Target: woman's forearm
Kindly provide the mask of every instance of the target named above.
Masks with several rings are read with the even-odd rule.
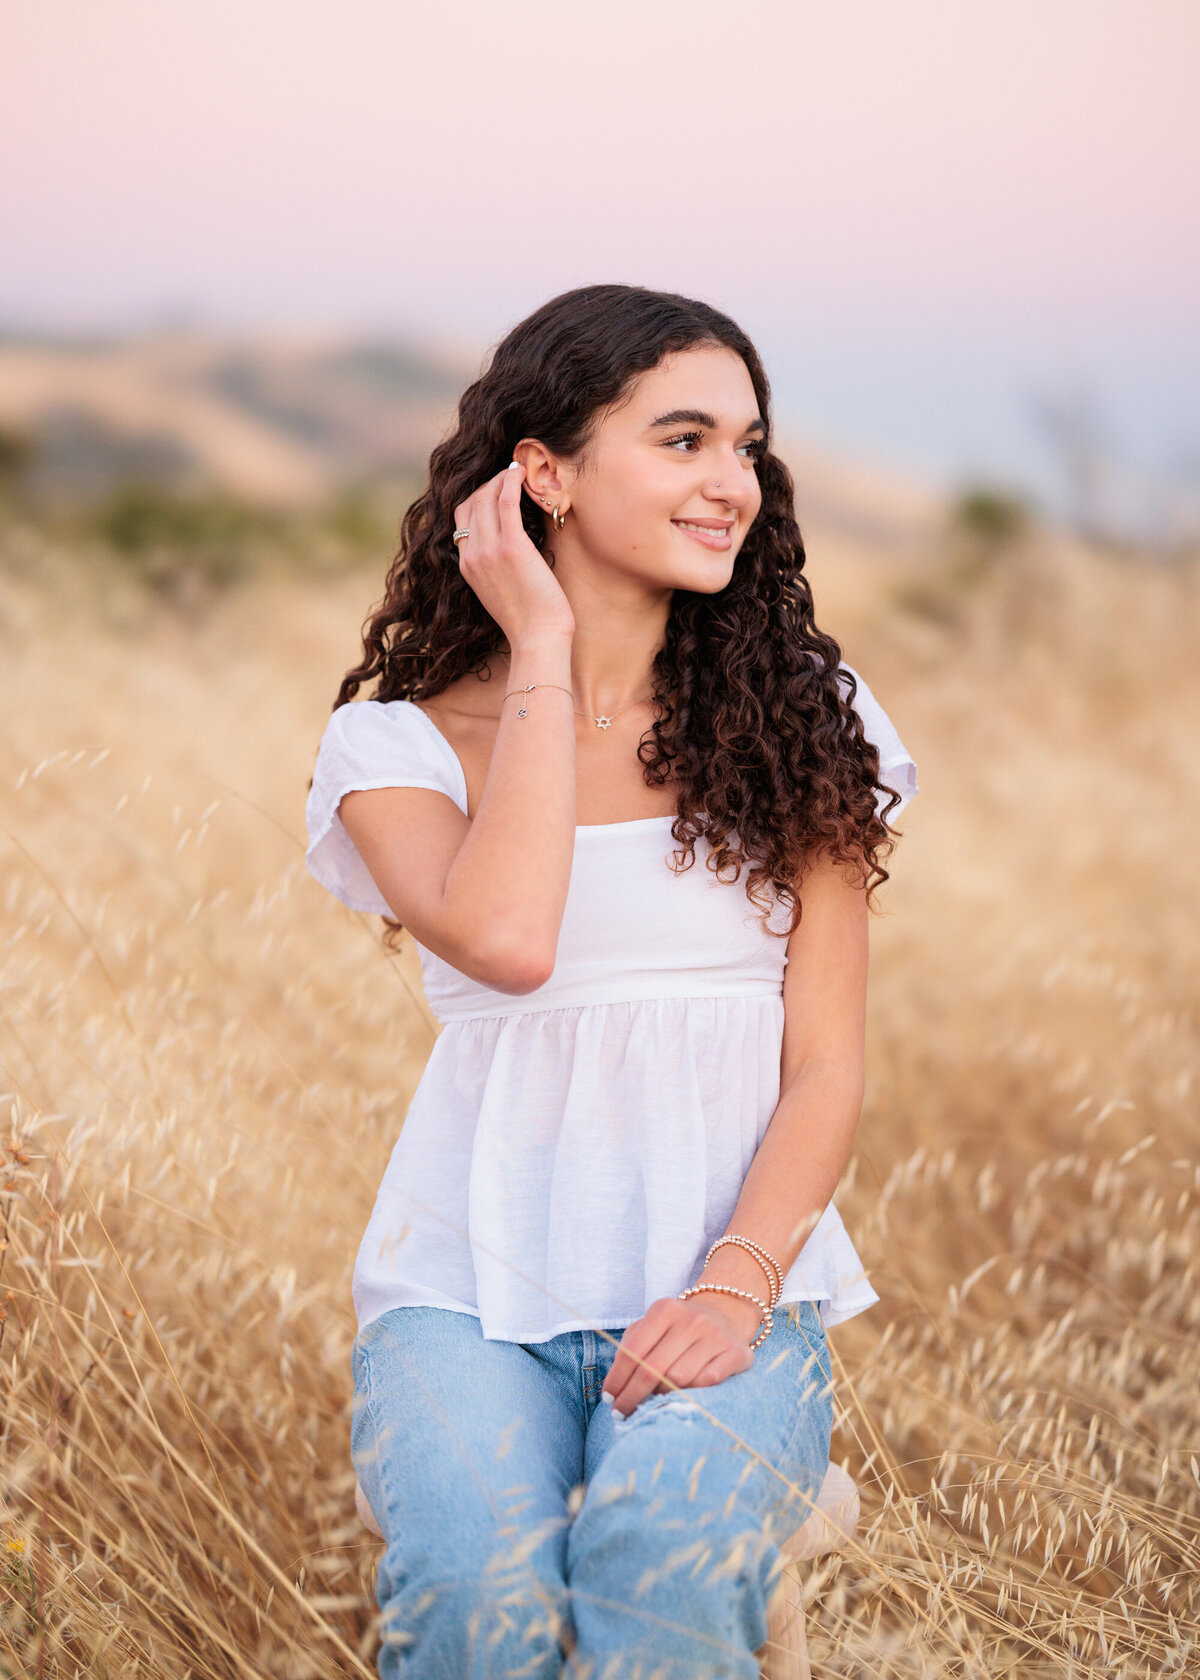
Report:
[[[861,1069],[841,1062],[813,1065],[785,1088],[747,1174],[725,1232],[744,1236],[767,1251],[785,1277],[831,1199],[849,1159],[861,1111],[864,1089]],[[767,1275],[761,1263],[741,1245],[729,1243],[718,1248],[695,1282],[724,1284],[746,1290],[764,1300],[769,1299]],[[727,1309],[732,1322],[751,1335],[761,1318],[752,1302],[714,1292],[706,1298]]]
[[[518,958],[547,977],[552,969],[571,874],[577,813],[576,738],[571,666],[572,640],[568,635],[543,636],[512,648],[508,691],[532,683],[558,684],[504,701],[485,784],[470,827],[447,872],[442,896],[444,917],[480,957]]]

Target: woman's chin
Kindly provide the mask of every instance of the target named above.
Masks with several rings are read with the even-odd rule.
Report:
[[[712,564],[692,564],[673,567],[672,587],[700,594],[715,594],[725,588],[732,577],[734,568],[729,554],[714,555]]]

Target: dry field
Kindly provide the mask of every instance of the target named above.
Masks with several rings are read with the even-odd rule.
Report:
[[[376,582],[368,576],[326,587],[266,577],[189,626],[103,580],[81,590],[76,564],[25,534],[0,559],[0,930],[2,1412],[0,1675],[152,1680],[373,1675],[375,1544],[356,1525],[348,1450],[350,1265],[379,1177],[433,1035],[410,951],[388,959],[376,923],[343,910],[305,875],[301,852],[304,792],[318,735]],[[1085,1680],[1198,1672],[1200,1208],[1197,1162],[1196,878],[1187,848],[1200,827],[1200,590],[1192,573],[1090,556],[1042,535],[1024,543],[972,592],[911,561],[883,565],[834,541],[809,541],[820,614],[896,720],[922,776],[874,929],[869,1086],[856,1154],[837,1201],[884,1301],[831,1334],[839,1392],[834,1451],[864,1490],[861,1544],[811,1573],[813,1669],[824,1678]]]

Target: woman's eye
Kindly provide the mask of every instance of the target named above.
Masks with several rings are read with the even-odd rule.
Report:
[[[683,444],[700,444],[703,440],[703,434],[699,432],[689,432],[670,439],[666,440],[666,447],[672,447]],[[749,459],[756,461],[766,453],[767,445],[764,439],[756,439],[738,447],[749,452]]]

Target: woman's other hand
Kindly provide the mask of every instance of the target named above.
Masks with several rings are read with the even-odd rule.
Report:
[[[749,1345],[761,1325],[761,1313],[752,1301],[713,1292],[683,1300],[668,1296],[655,1301],[642,1318],[626,1328],[601,1392],[612,1396],[613,1414],[627,1418],[649,1394],[670,1392],[672,1387],[713,1386],[753,1365],[755,1356]],[[643,1360],[663,1374],[661,1379],[638,1360]]]
[[[552,570],[525,530],[521,515],[521,497],[525,473],[520,463],[513,463],[484,484],[455,509],[456,529],[468,529],[471,535],[457,544],[460,571],[489,614],[503,630],[512,649],[545,635],[573,637],[576,622],[570,605]]]

